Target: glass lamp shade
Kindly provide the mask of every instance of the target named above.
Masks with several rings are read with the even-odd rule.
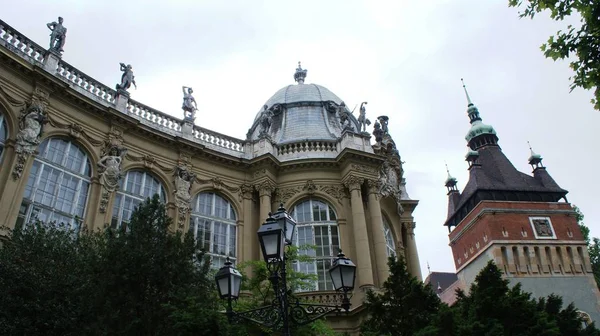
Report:
[[[229,258],[228,257],[223,267],[221,267],[215,276],[215,279],[219,293],[220,297],[223,299],[231,298],[232,299],[238,299],[241,287],[242,276],[240,272],[232,266]]]
[[[277,211],[277,212],[273,214],[273,218],[278,222],[285,234],[285,241],[291,244],[295,231],[296,225],[296,221],[291,217],[281,203],[280,206]]]
[[[282,260],[284,253],[284,235],[283,230],[277,221],[276,222],[271,216],[260,228],[258,232],[257,231],[259,241],[265,262],[269,262],[275,259]]]
[[[353,290],[355,284],[356,268],[354,264],[350,259],[346,258],[344,254],[340,251],[338,258],[334,260],[333,264],[329,271],[332,282],[336,291],[342,290],[347,292]]]

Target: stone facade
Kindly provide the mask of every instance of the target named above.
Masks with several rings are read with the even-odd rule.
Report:
[[[355,333],[363,316],[361,304],[365,289],[380,286],[388,276],[386,246],[382,218],[388,223],[397,254],[407,256],[410,272],[421,278],[415,239],[415,226],[412,213],[419,201],[408,199],[401,176],[397,182],[402,194],[387,196],[379,192],[380,171],[387,159],[385,155],[374,153],[368,134],[350,131],[334,131],[329,139],[304,139],[281,143],[268,134],[270,130],[280,132],[276,123],[260,132],[256,121],[247,140],[236,139],[158,111],[108,87],[63,61],[57,53],[50,53],[0,20],[0,121],[7,130],[0,157],[0,222],[12,228],[18,222],[25,223],[36,214],[45,218],[64,219],[81,228],[95,229],[126,222],[128,206],[140,200],[146,189],[158,193],[166,204],[173,221],[172,231],[196,232],[195,209],[200,194],[228,204],[226,224],[232,226],[234,246],[226,246],[237,262],[260,259],[256,232],[271,211],[276,210],[281,201],[288,210],[305,200],[317,200],[329,206],[335,214],[333,224],[338,230],[339,246],[358,266],[357,283],[350,314],[329,319],[336,329]],[[22,114],[33,103],[43,105],[44,122],[39,121],[40,132],[32,135],[33,141],[41,146],[26,153],[19,149],[19,135],[23,129]],[[72,180],[72,190],[65,181],[59,194],[39,172],[43,169],[50,174],[56,173],[61,181]],[[330,302],[334,296],[327,290],[302,294],[318,301]],[[331,111],[322,108],[332,125],[337,121]],[[57,163],[57,147],[67,158]],[[40,199],[31,196],[37,190]],[[302,97],[297,98],[295,104],[301,103]],[[339,124],[329,127],[339,130]],[[135,195],[127,190],[139,190]]]

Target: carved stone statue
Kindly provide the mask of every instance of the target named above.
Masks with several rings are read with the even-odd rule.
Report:
[[[350,115],[348,111],[344,102],[341,102],[338,108],[338,113],[340,121],[340,124],[343,130],[350,130],[352,129]]]
[[[184,119],[191,120],[193,121],[195,118],[195,114],[197,110],[197,104],[195,98],[192,96],[193,90],[191,87],[182,86],[183,96],[183,103],[182,108],[184,111]]]
[[[120,63],[120,69],[123,73],[121,79],[121,83],[116,85],[116,90],[118,90],[127,91],[130,87],[132,83],[137,90],[137,85],[136,85],[133,73],[132,67],[129,63],[129,65],[125,65],[124,63]]]
[[[378,120],[376,120],[374,126],[373,134],[375,137],[376,142],[380,144],[382,142],[383,138],[383,134],[384,134],[381,128],[381,125]]]
[[[177,207],[185,209],[186,211],[189,209],[191,198],[191,188],[196,176],[191,172],[188,169],[185,165],[180,165],[175,168],[174,176],[175,192],[176,203]]]
[[[59,54],[63,52],[63,48],[65,43],[67,29],[62,25],[63,21],[63,17],[58,17],[58,22],[52,22],[47,24],[48,29],[52,31],[50,35],[50,45],[49,49],[52,51],[58,52]]]
[[[359,128],[361,132],[366,132],[366,127],[371,124],[370,120],[366,118],[366,109],[365,105],[367,105],[367,102],[362,102],[360,106],[358,121],[359,125]]]
[[[109,148],[107,153],[101,158],[97,164],[99,168],[100,176],[100,181],[103,186],[108,192],[112,192],[116,190],[118,186],[120,180],[122,176],[121,172],[121,168],[122,158],[126,151],[124,148],[114,145]]]
[[[267,134],[269,131],[272,123],[273,113],[270,109],[269,111],[267,104],[263,106],[263,111],[261,114],[259,121],[259,126],[261,127],[260,134]]]
[[[44,105],[35,100],[31,103],[27,104],[21,115],[19,123],[19,131],[16,136],[16,152],[30,154],[34,152],[39,144],[43,129],[43,126],[47,121],[44,111]]]
[[[384,135],[389,133],[388,128],[388,124],[389,118],[386,116],[379,116],[378,119],[381,125],[381,130],[382,130]]]

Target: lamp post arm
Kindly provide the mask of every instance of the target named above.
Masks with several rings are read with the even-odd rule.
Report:
[[[254,323],[260,325],[270,328],[274,328],[281,322],[282,318],[281,313],[277,307],[273,305],[269,305],[245,311],[238,312],[234,311],[227,312],[231,319],[241,319],[249,321]]]
[[[341,306],[337,306],[320,304],[315,304],[301,303],[297,302],[290,307],[290,318],[294,324],[299,325],[305,325],[317,320],[331,313],[339,314],[343,309]]]

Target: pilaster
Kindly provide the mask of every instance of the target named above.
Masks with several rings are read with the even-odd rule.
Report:
[[[416,222],[413,221],[409,222],[403,222],[403,226],[405,227],[407,233],[406,238],[407,238],[406,247],[406,251],[410,273],[414,276],[418,278],[417,279],[422,281],[422,277],[421,273],[419,260],[418,255],[414,230],[416,226]]]
[[[379,191],[381,184],[378,180],[367,180],[368,194],[368,205],[372,228],[371,229],[373,236],[373,240],[377,272],[378,287],[379,285],[381,287],[389,275],[389,268],[387,264],[388,257],[387,254],[387,245],[383,229],[383,222],[380,203],[379,202]]]

